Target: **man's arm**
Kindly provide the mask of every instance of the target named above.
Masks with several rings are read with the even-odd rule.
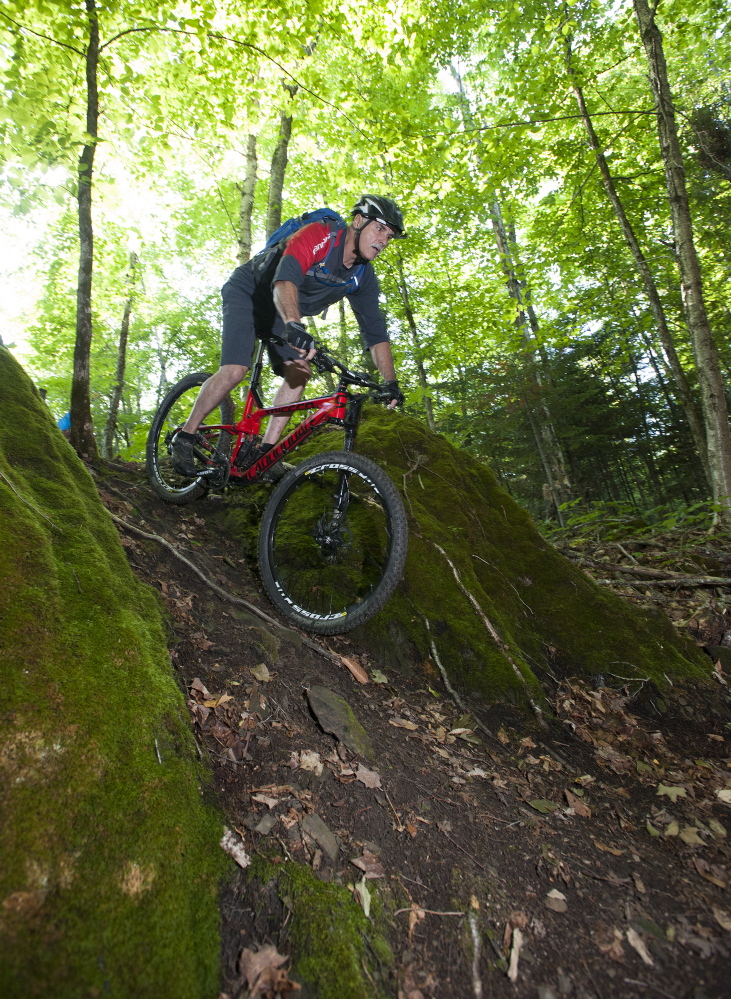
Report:
[[[298,290],[295,284],[289,281],[275,281],[273,284],[273,299],[275,307],[284,322],[301,322],[301,316],[299,308],[299,303]]]
[[[390,343],[388,342],[379,342],[370,348],[372,357],[385,382],[394,382],[398,391],[398,386]],[[394,409],[399,403],[399,398],[393,398],[388,407],[390,409]],[[400,395],[401,402],[403,402],[403,395]]]
[[[275,307],[285,323],[296,323],[302,325],[299,304],[298,287],[291,281],[274,281],[273,286],[273,299]],[[302,350],[298,347],[294,347],[302,356],[302,360],[311,360],[315,353],[314,347],[310,350]],[[307,342],[311,344],[313,341],[310,337]],[[287,336],[287,330],[284,335]]]
[[[396,376],[390,342],[380,342],[371,347],[371,354],[374,362],[385,382],[396,380]]]

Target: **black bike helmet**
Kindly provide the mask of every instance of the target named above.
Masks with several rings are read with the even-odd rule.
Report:
[[[359,214],[371,220],[378,221],[389,226],[395,230],[395,238],[406,238],[402,212],[393,200],[385,197],[368,195],[364,195],[354,207],[351,212],[351,217]]]

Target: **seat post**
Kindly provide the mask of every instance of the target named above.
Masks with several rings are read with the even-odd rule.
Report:
[[[259,383],[263,364],[262,363],[264,344],[262,340],[257,339],[249,383],[249,390],[253,396],[258,407],[263,409],[263,403],[259,391]]]

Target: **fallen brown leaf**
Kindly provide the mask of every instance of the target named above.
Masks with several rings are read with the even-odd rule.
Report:
[[[255,952],[247,948],[242,951],[239,961],[239,970],[249,990],[249,996],[264,999],[273,999],[301,989],[299,984],[290,980],[287,972],[280,967],[286,962],[287,958],[277,952],[276,947],[268,945]]]
[[[395,727],[401,728],[412,731],[417,729],[418,727],[415,723],[397,716],[388,720],[390,724]]]
[[[623,855],[627,852],[625,850],[612,847],[595,840],[592,840],[596,848],[603,852],[608,852],[613,855],[618,857]]]
[[[364,684],[369,683],[369,677],[367,671],[355,660],[340,655],[340,659],[353,676],[359,683]]]
[[[364,849],[362,857],[352,859],[351,863],[362,871],[363,871],[366,879],[384,878],[386,875],[383,867],[377,857],[368,849]]]
[[[623,936],[620,930],[616,929],[610,930],[603,928],[595,937],[597,945],[600,951],[615,961],[622,963],[625,959],[625,955],[622,943]]]
[[[592,816],[591,808],[576,795],[567,789],[566,789],[564,793],[568,804],[578,816],[585,818],[591,818]]]
[[[706,880],[720,888],[726,889],[726,882],[715,874],[707,862],[698,856],[693,856],[693,864],[698,874]]]
[[[633,764],[630,758],[619,752],[609,745],[603,744],[598,747],[595,754],[599,763],[608,766],[616,773],[623,773],[631,769]]]
[[[370,770],[361,763],[359,763],[356,775],[356,779],[369,788],[376,789],[380,789],[382,785],[380,775],[375,771]]]

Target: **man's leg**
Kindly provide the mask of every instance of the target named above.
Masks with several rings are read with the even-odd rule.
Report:
[[[285,405],[299,400],[311,375],[310,365],[304,360],[283,361],[282,367],[284,379],[274,398],[272,406]],[[290,417],[285,415],[271,418],[262,443],[272,445],[277,443]]]
[[[202,385],[194,406],[186,423],[176,436],[172,445],[172,456],[173,466],[178,473],[189,478],[195,477],[196,472],[194,457],[194,446],[196,431],[206,416],[216,408],[228,392],[242,381],[248,369],[247,365],[225,364]]]
[[[182,430],[190,434],[194,434],[205,417],[217,407],[228,392],[239,384],[244,378],[248,370],[247,366],[232,364],[221,365],[218,371],[209,378],[202,386],[190,415]]]

